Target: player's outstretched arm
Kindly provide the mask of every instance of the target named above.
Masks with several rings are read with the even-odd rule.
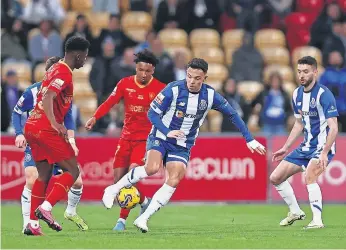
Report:
[[[337,118],[335,117],[330,117],[332,118],[328,118],[327,121],[329,129],[328,135],[326,141],[326,143],[322,151],[319,159],[320,161],[319,163],[323,170],[327,167],[328,163],[328,154],[332,147],[336,139],[338,132],[338,127]]]
[[[71,104],[67,114],[65,115],[64,120],[64,124],[67,130],[67,137],[70,144],[74,151],[76,157],[79,153],[79,150],[76,144],[75,139],[75,128],[76,130],[74,119],[73,121],[72,108],[72,102]]]
[[[301,118],[296,118],[295,124],[294,125],[286,142],[282,148],[277,151],[273,153],[272,161],[281,161],[284,157],[286,153],[287,153],[289,149],[299,136],[300,136],[304,126]]]
[[[232,122],[239,130],[241,132],[247,143],[247,146],[252,153],[255,151],[260,154],[262,155],[266,153],[265,147],[256,140],[253,137],[248,129],[248,128],[244,122],[238,114],[227,101],[224,97],[222,97],[219,93],[215,92],[214,97],[214,99],[212,109],[218,110],[219,111],[230,118]]]

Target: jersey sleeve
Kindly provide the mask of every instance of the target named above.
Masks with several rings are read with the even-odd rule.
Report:
[[[334,97],[330,90],[328,90],[323,93],[322,93],[320,102],[322,106],[323,112],[325,116],[326,119],[339,116],[337,109],[336,102]]]
[[[118,104],[123,97],[124,95],[124,79],[123,79],[118,82],[118,83],[111,94],[105,102],[100,105],[94,114],[94,116],[97,120],[98,119],[102,117],[107,114],[112,107],[116,104]]]
[[[32,110],[34,107],[34,101],[32,93],[28,88],[22,95],[17,102],[16,106],[15,106],[13,111],[19,114],[21,114],[28,111]]]
[[[299,119],[300,118],[302,117],[298,110],[297,103],[297,98],[298,88],[294,90],[292,98],[292,105],[294,113],[295,118]]]
[[[58,71],[55,77],[51,79],[51,80],[47,88],[47,90],[51,90],[58,94],[64,89],[71,84],[72,84],[72,78],[71,74],[63,72],[60,72]],[[60,69],[56,69],[58,70]]]
[[[171,87],[168,85],[160,92],[152,102],[150,106],[151,109],[155,112],[160,115],[166,111],[169,107],[172,101],[173,97],[173,95]]]
[[[216,110],[220,112],[229,117],[232,122],[239,130],[242,134],[246,141],[246,142],[250,142],[254,139],[251,134],[246,125],[239,115],[222,95],[215,91],[214,94],[212,109]]]

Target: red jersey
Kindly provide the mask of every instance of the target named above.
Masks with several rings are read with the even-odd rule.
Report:
[[[73,96],[72,71],[68,65],[61,61],[52,66],[46,73],[42,82],[42,84],[37,96],[37,102],[35,107],[27,121],[27,123],[34,124],[38,125],[41,128],[45,128],[50,129],[51,125],[43,109],[42,100],[43,96],[48,89],[54,91],[57,95],[53,102],[53,110],[56,121],[61,124],[64,122],[64,118],[69,109],[72,102]]]
[[[124,126],[120,137],[126,140],[146,140],[148,136],[152,126],[147,116],[147,113],[150,107],[151,102],[156,96],[166,86],[162,83],[154,78],[146,85],[142,85],[137,82],[135,76],[129,76],[131,77],[126,77],[120,80],[108,99],[97,109],[94,116],[97,120],[109,112],[109,110],[123,98],[125,107],[125,115]]]

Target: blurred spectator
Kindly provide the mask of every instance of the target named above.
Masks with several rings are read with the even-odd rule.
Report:
[[[151,0],[129,0],[130,10],[131,11],[141,11],[150,12],[152,7],[151,4]]]
[[[47,20],[43,20],[40,24],[40,33],[34,36],[29,39],[29,54],[32,61],[35,65],[41,62],[45,61],[50,57],[54,56],[58,56],[63,57],[61,49],[62,47],[62,40],[59,34],[53,29],[51,21]]]
[[[335,96],[337,108],[339,113],[338,121],[341,125],[341,131],[346,133],[346,67],[342,68],[342,66],[344,63],[342,57],[338,51],[334,51],[329,54],[329,60],[328,65],[330,66],[326,68],[324,73],[320,76],[319,83],[320,83],[328,87]]]
[[[72,116],[76,129],[77,132],[83,130],[84,128],[81,118],[80,110],[73,102],[72,107]]]
[[[254,36],[250,33],[245,33],[243,39],[243,45],[233,53],[232,58],[232,64],[230,68],[230,77],[234,79],[236,82],[243,81],[255,81],[262,82],[262,74],[264,63],[262,56],[258,50],[254,46]]]
[[[277,72],[275,72],[270,75],[268,84],[265,90],[260,93],[254,100],[251,105],[254,109],[254,113],[260,114],[260,122],[262,125],[262,132],[270,134],[281,134],[286,133],[286,123],[289,116],[292,113],[290,101],[290,98],[286,92],[282,88],[283,81],[282,76]]]
[[[346,20],[341,19],[334,22],[332,28],[332,32],[325,40],[322,51],[323,55],[323,63],[325,67],[328,66],[329,56],[329,54],[333,51],[338,51],[341,55],[343,59],[342,61],[345,62],[346,52],[346,36],[344,36],[343,27],[343,22],[345,22],[346,24]]]
[[[1,131],[7,131],[10,126],[11,114],[13,109],[22,93],[18,86],[18,80],[17,73],[13,70],[9,70],[6,74],[4,81],[2,81],[1,86]]]
[[[292,11],[294,0],[267,0],[268,3],[274,13],[282,18],[284,17]]]
[[[119,16],[115,15],[110,15],[108,27],[107,29],[102,29],[102,30],[98,39],[98,47],[97,54],[102,53],[102,46],[105,40],[107,40],[112,39],[114,44],[115,44],[115,54],[118,55],[122,55],[123,52],[125,48],[135,46],[137,43],[127,36],[125,34],[120,28],[120,23]]]
[[[112,92],[113,89],[116,84],[123,78],[128,76],[135,75],[136,71],[135,68],[135,64],[134,59],[135,61],[134,53],[134,49],[132,48],[126,48],[124,52],[123,57],[122,57],[114,62],[111,66],[111,71],[112,77],[110,82],[113,85],[108,87],[110,88],[106,91]]]
[[[266,4],[266,0],[228,0],[226,3],[226,8],[228,11],[228,16],[232,16],[236,18],[237,22],[237,28],[241,29],[245,29],[253,33],[255,33],[261,26],[265,22],[271,21],[269,20],[265,20],[266,17],[271,17],[269,9]]]
[[[107,12],[111,14],[119,14],[118,1],[119,0],[93,0],[93,12]]]
[[[175,68],[174,66],[175,81],[184,79],[186,78],[186,74],[187,58],[186,54],[180,51],[179,51],[175,54],[174,58],[174,62]]]
[[[91,46],[90,45],[88,56],[93,57],[96,55],[95,50],[96,50],[93,36],[90,29],[88,22],[86,18],[83,14],[79,14],[77,17],[76,22],[73,29],[71,33],[67,34],[63,44],[63,50],[64,52],[64,47],[66,42],[70,37],[75,36],[80,36],[86,39],[90,42]]]
[[[218,29],[219,20],[221,13],[218,5],[214,1],[206,0],[187,0],[182,7],[182,11],[181,16],[186,19],[180,21],[183,23],[181,24],[184,29],[188,32],[192,31],[193,29],[200,28],[205,28]]]
[[[250,114],[251,110],[249,106],[250,105],[247,105],[245,100],[242,96],[237,93],[236,84],[235,80],[231,78],[227,79],[223,86],[223,91],[222,91],[225,98],[228,102],[244,121],[246,123],[248,119],[248,115]],[[221,131],[224,132],[237,132],[239,131],[237,127],[231,121],[228,116],[223,115],[223,120],[221,126]]]
[[[167,84],[175,80],[174,63],[172,59],[167,52],[164,51],[164,48],[162,43],[160,39],[158,38],[153,41],[151,50],[159,60],[158,64],[155,68],[155,72],[153,76],[157,79],[163,83]]]
[[[322,50],[324,43],[325,39],[332,33],[332,24],[342,18],[342,11],[340,7],[335,0],[325,6],[321,13],[311,27],[311,36],[310,45],[318,48]]]
[[[1,58],[2,62],[5,59],[17,61],[26,60],[28,59],[27,50],[27,34],[24,30],[22,21],[18,19],[17,18],[14,22],[7,27],[4,33],[1,37]]]
[[[24,12],[22,17],[24,21],[28,24],[30,28],[36,28],[43,20],[47,20],[48,19],[53,20],[56,25],[60,25],[61,20],[62,22],[65,16],[65,12],[61,5],[59,0],[29,0],[27,4],[24,9]]]
[[[2,1],[1,2],[1,28],[7,27],[11,25],[12,25],[13,20],[19,18],[22,14],[23,10],[21,5],[19,1],[15,0],[4,0]]]
[[[137,53],[145,49],[151,50],[152,44],[155,39],[157,39],[157,33],[153,30],[151,30],[147,32],[145,39],[145,41],[139,44],[135,47],[135,52]]]
[[[119,110],[120,105],[117,105],[111,109],[109,113],[110,113],[110,121],[105,132],[109,136],[120,136],[122,127],[123,125],[123,120],[120,114],[120,108]]]
[[[181,21],[181,13],[183,13],[184,4],[183,6],[182,1],[183,0],[163,0],[159,5],[156,14],[155,29],[157,32],[164,28],[182,28]]]

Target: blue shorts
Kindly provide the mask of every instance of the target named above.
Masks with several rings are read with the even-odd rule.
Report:
[[[31,166],[32,167],[36,167],[36,165],[32,155],[31,148],[28,146],[27,146],[24,152],[25,156],[24,157],[24,168]],[[58,175],[62,173],[62,169],[56,164],[54,164],[53,167],[53,175]]]
[[[321,151],[316,150],[314,151],[302,151],[301,146],[293,151],[284,158],[284,160],[294,164],[303,168],[301,169],[304,171],[308,165],[311,159],[318,159],[320,155]],[[328,158],[328,164],[333,159],[334,155],[330,151],[327,156]]]
[[[161,152],[164,166],[167,162],[175,161],[179,161],[182,162],[187,166],[190,156],[190,149],[177,145],[170,143],[158,138],[151,136],[149,136],[147,142],[146,149],[147,153],[150,150],[156,150],[160,152]]]

